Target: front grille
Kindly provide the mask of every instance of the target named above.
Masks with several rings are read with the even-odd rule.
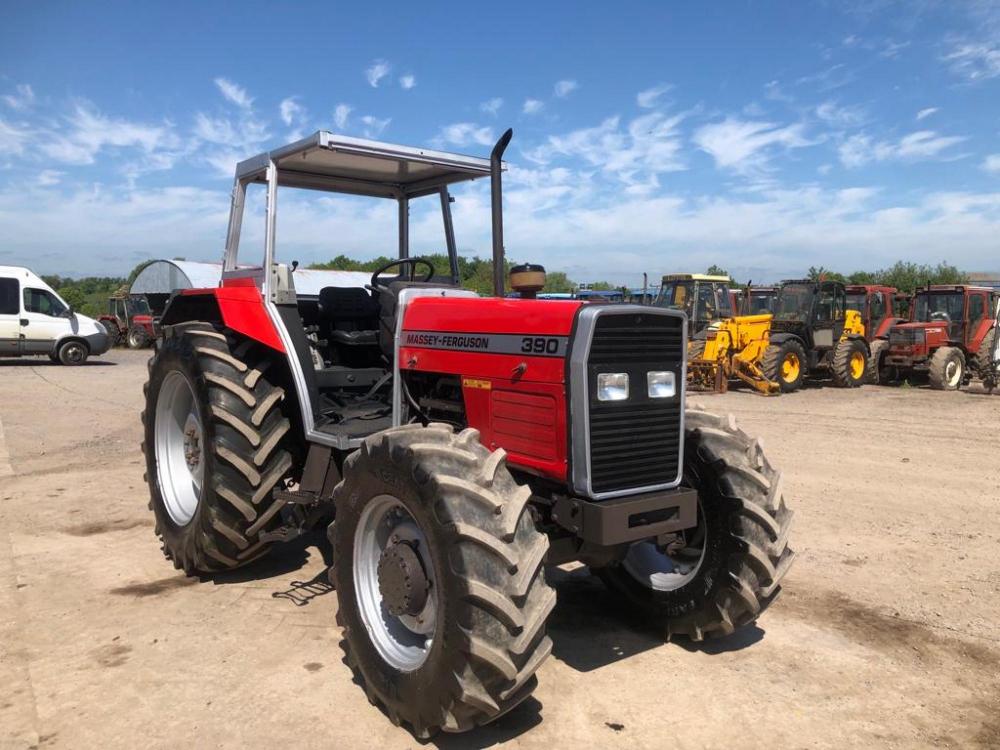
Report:
[[[924,333],[922,329],[908,329],[894,328],[890,330],[889,339],[890,345],[898,345],[907,346],[922,342]]]
[[[682,409],[684,341],[681,317],[631,312],[623,314],[606,313],[597,317],[587,361],[588,383],[591,491],[593,495],[672,484],[679,474]],[[626,401],[601,402],[596,399],[596,377],[599,372],[628,372],[630,384],[629,397]],[[646,373],[651,370],[671,370],[676,374],[677,396],[669,399],[650,399],[646,391]]]

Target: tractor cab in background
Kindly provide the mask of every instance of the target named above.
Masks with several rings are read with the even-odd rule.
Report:
[[[139,349],[150,345],[155,339],[152,312],[144,295],[128,293],[128,287],[123,287],[108,299],[108,312],[99,316],[99,322],[107,329],[112,347],[124,343],[130,348]]]
[[[735,316],[734,294],[730,287],[730,281],[728,276],[702,274],[672,274],[663,276],[660,290],[654,302],[654,306],[683,311],[687,315],[689,323],[689,335],[694,336],[712,325]]]

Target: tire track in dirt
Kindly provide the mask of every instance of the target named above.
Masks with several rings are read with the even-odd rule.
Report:
[[[7,446],[3,426],[2,419],[0,419],[0,477],[11,476],[14,474],[13,468],[10,462],[10,455]]]

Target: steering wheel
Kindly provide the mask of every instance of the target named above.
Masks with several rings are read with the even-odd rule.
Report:
[[[387,285],[379,282],[379,277],[391,268],[399,266],[401,271],[404,266],[410,266],[411,281],[415,271],[415,267],[420,264],[425,265],[428,270],[425,276],[419,280],[422,284],[431,280],[434,275],[435,270],[433,265],[428,259],[421,257],[406,258],[395,260],[385,264],[374,271],[372,275],[370,285],[374,291],[381,291],[387,289]]]

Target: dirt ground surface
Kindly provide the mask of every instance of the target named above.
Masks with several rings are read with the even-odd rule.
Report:
[[[551,571],[560,599],[550,623],[555,655],[541,668],[535,697],[492,725],[462,736],[438,736],[429,745],[446,748],[661,747],[695,748],[1000,747],[1000,394],[987,396],[976,386],[958,393],[868,385],[856,392],[820,387],[770,400],[741,391],[699,399],[713,411],[734,413],[746,429],[762,438],[770,459],[784,471],[786,497],[796,513],[793,543],[799,554],[779,599],[754,627],[712,644],[664,643],[662,635],[623,614],[616,601],[585,569]],[[342,661],[334,619],[337,597],[325,582],[329,552],[320,533],[238,573],[201,581],[178,574],[159,552],[143,479],[139,418],[148,352],[118,351],[79,368],[59,367],[42,360],[0,362],[0,748],[271,747],[418,747],[418,743],[369,704]]]

